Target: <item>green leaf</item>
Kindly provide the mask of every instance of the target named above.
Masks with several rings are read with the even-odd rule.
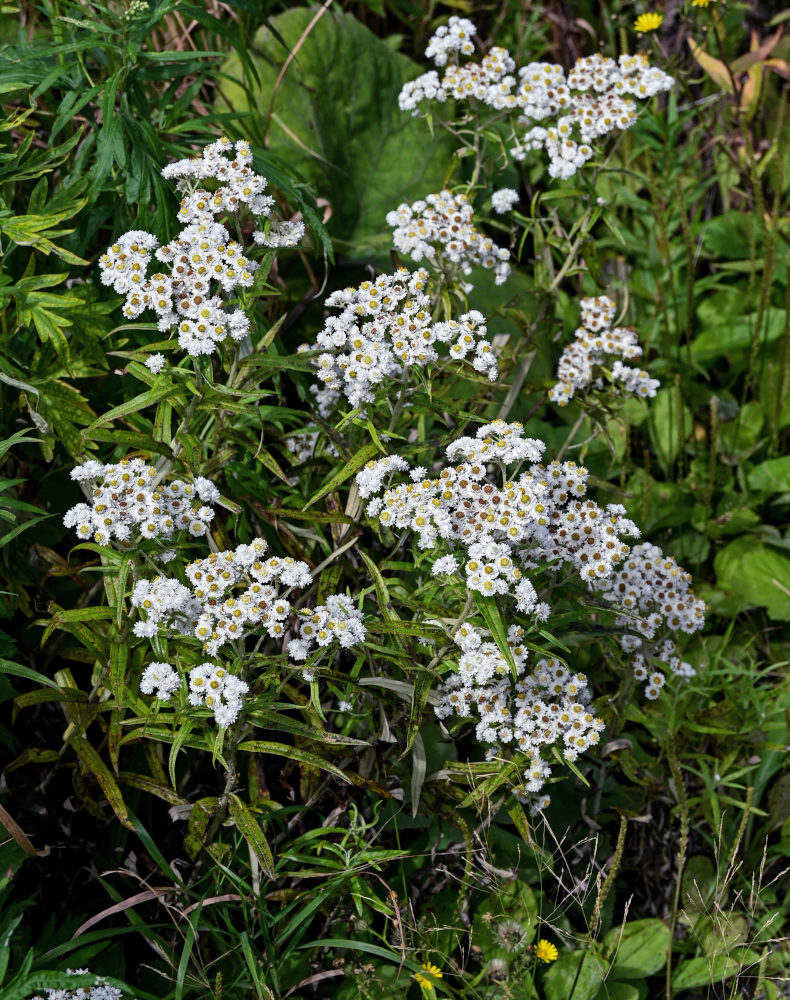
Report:
[[[491,597],[485,597],[478,591],[474,591],[474,597],[475,605],[482,616],[500,652],[514,677],[516,676],[516,665],[507,638],[507,628],[495,598]]]
[[[790,456],[784,456],[779,458],[764,461],[751,470],[747,476],[747,483],[751,489],[776,493],[790,492]]]
[[[97,752],[85,737],[75,735],[69,737],[68,741],[79,757],[83,765],[94,775],[110,805],[121,823],[130,830],[134,831],[134,827],[129,818],[123,796],[117,783]]]
[[[687,406],[682,405],[679,413],[677,402],[677,394],[673,388],[659,389],[650,407],[649,425],[652,442],[664,467],[669,470],[680,452],[680,436],[685,440],[691,432],[693,425],[692,413]],[[682,430],[679,424],[682,420]]]
[[[85,431],[86,436],[90,436],[93,431],[104,424],[110,423],[119,418],[126,417],[156,403],[165,398],[177,395],[183,391],[179,386],[173,384],[169,378],[162,377],[161,384],[156,385],[149,390],[109,410],[96,419]]]
[[[559,958],[547,971],[544,980],[545,1000],[593,1000],[601,985],[607,966],[600,957],[591,951],[582,952],[576,951],[561,954]]]
[[[618,926],[611,929],[604,938],[603,945],[613,963],[611,975],[620,978],[629,979],[642,978],[657,973],[666,963],[670,942],[669,931],[662,921],[652,918],[628,922],[624,927]]]
[[[703,956],[687,960],[681,963],[672,974],[671,983],[673,995],[677,995],[678,991],[716,984],[736,974],[740,968],[741,964],[737,958],[723,955],[719,955],[714,958]]]
[[[355,253],[374,245],[387,252],[390,238],[375,239],[386,231],[385,216],[402,201],[411,200],[442,187],[444,173],[450,161],[452,141],[444,135],[432,141],[423,122],[398,109],[397,97],[404,83],[420,74],[422,69],[404,55],[393,52],[355,17],[332,8],[322,15],[302,43],[275,93],[267,150],[297,171],[334,206],[328,226],[331,234],[353,244]],[[238,85],[223,80],[222,93],[232,110],[250,109],[257,118],[256,125],[263,130],[275,87],[283,65],[283,48],[269,29],[264,29],[257,35],[253,50],[261,87],[248,94]],[[298,7],[272,18],[272,27],[293,49],[315,14],[315,9]],[[230,77],[240,76],[239,58],[234,56],[225,67]]]
[[[351,459],[339,468],[302,509],[306,510],[318,500],[335,489],[358,471],[367,462],[380,454],[375,443],[370,443],[365,445],[354,454]]]
[[[61,688],[55,681],[36,671],[30,668],[4,659],[0,659],[0,675],[8,674],[24,678],[46,686],[60,692]]]
[[[756,329],[756,315],[736,316],[723,312],[716,313],[715,326],[700,333],[691,344],[691,352],[693,360],[703,365],[719,356],[735,351],[747,349],[759,334],[761,343],[769,343],[778,339],[785,329],[786,317],[784,310],[774,307],[770,307],[766,309],[761,332]]]
[[[293,746],[267,741],[243,741],[237,748],[242,751],[253,753],[267,753],[288,758],[328,772],[344,781],[360,787],[366,787],[373,788],[386,797],[390,797],[386,790],[372,782],[353,772],[347,772],[317,755]]]
[[[714,564],[717,582],[717,593],[723,595],[724,603],[721,608],[713,608],[724,613],[736,613],[751,606],[766,607],[770,616],[783,621],[790,621],[790,557],[783,553],[764,544],[756,535],[745,535],[734,540],[717,554]]]
[[[236,794],[231,794],[229,800],[229,810],[237,828],[248,843],[257,857],[263,870],[270,879],[274,879],[274,861],[271,849],[255,817],[243,801]]]
[[[411,801],[412,817],[416,819],[419,809],[419,802],[427,768],[425,749],[422,737],[418,731],[414,733],[412,749]]]

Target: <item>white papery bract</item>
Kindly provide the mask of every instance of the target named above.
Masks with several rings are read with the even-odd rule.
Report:
[[[403,467],[403,459],[390,458],[372,462],[356,476],[361,498],[368,499],[367,513],[389,528],[414,531],[422,549],[433,549],[443,544],[465,548],[466,586],[485,595],[510,594],[522,613],[539,613],[542,621],[547,613],[525,571],[551,562],[572,564],[587,584],[607,577],[629,551],[622,536],[639,534],[620,504],[602,508],[585,497],[587,470],[571,462],[539,464],[545,445],[536,439],[524,438],[522,425],[498,420],[479,428],[475,437],[462,437],[446,447],[447,458],[460,464],[442,469],[439,475],[383,488],[384,475]],[[530,470],[516,475],[508,466],[531,462]],[[490,480],[490,468],[498,469],[501,487]]]
[[[93,460],[76,467],[71,473],[71,478],[91,488],[91,505],[81,503],[70,509],[64,517],[64,526],[75,529],[78,537],[106,544],[113,538],[123,541],[132,540],[133,528],[137,539],[171,539],[177,531],[187,531],[192,536],[204,536],[214,515],[213,504],[221,497],[218,489],[207,479],[198,476],[191,484],[178,479],[155,486],[157,470],[136,457],[111,464],[103,464]]]
[[[91,987],[79,987],[72,990],[68,988],[45,989],[46,997],[36,996],[30,1000],[121,1000],[123,994],[121,990],[109,985],[99,985]],[[91,975],[90,970],[83,968],[74,970],[70,969],[65,970],[67,975]]]
[[[597,586],[607,601],[625,613],[617,616],[616,623],[629,630],[620,639],[623,650],[631,655],[631,661],[637,680],[645,682],[645,695],[650,699],[655,699],[666,678],[653,665],[656,660],[680,677],[693,676],[695,670],[676,655],[676,644],[671,636],[680,632],[692,635],[705,625],[706,604],[692,591],[693,578],[658,547],[648,542],[633,548],[628,557],[612,576]]]
[[[289,643],[288,652],[293,659],[305,660],[314,646],[326,647],[336,642],[341,648],[349,648],[364,642],[366,635],[362,613],[354,605],[350,598],[342,594],[337,594],[326,597],[326,604],[310,609],[303,609],[298,612],[301,619],[297,637]]]
[[[316,361],[318,377],[323,384],[323,395],[316,394],[320,411],[325,417],[341,394],[356,408],[374,401],[377,389],[386,381],[400,379],[405,369],[413,367],[424,369],[445,360],[454,360],[467,364],[493,381],[497,376],[496,356],[487,338],[487,330],[482,313],[473,310],[447,322],[434,322],[431,315],[431,300],[426,290],[428,275],[423,268],[412,273],[401,268],[393,275],[379,275],[375,280],[334,292],[324,305],[341,310],[338,316],[329,316],[316,338],[316,347],[323,351]]]
[[[619,359],[612,363],[608,385],[604,378],[603,370],[609,357],[618,356],[625,359],[634,359],[643,355],[633,328],[611,328],[615,312],[615,303],[606,296],[581,299],[582,325],[575,332],[575,341],[565,347],[558,363],[557,373],[558,381],[550,390],[549,399],[561,406],[566,405],[577,393],[607,389],[615,393],[626,392],[645,398],[655,397],[660,381],[650,378],[646,371],[626,365]]]
[[[528,650],[521,642],[525,632],[518,624],[509,627],[507,641],[515,669],[508,665],[496,644],[471,625],[463,625],[456,634],[455,641],[461,650],[457,671],[446,676],[439,691],[441,699],[435,710],[441,720],[455,715],[476,720],[476,736],[479,741],[501,750],[507,748],[522,752],[529,760],[524,779],[525,790],[531,794],[538,793],[551,772],[541,753],[541,749],[560,742],[565,758],[572,761],[587,748],[598,743],[604,725],[589,709],[590,696],[585,675],[575,674],[555,659],[540,659],[531,673],[527,669]]]
[[[243,701],[243,697],[249,690],[249,685],[238,677],[228,672],[225,668],[209,662],[205,662],[189,671],[189,703],[194,706],[205,705],[213,710],[216,724],[225,729],[237,720]]]
[[[192,586],[191,590],[177,581],[158,577],[153,581],[138,581],[132,595],[132,604],[146,613],[146,620],[135,625],[135,634],[149,636],[156,634],[160,626],[176,628],[201,640],[205,652],[214,657],[224,644],[242,639],[253,631],[265,631],[272,639],[283,638],[287,627],[286,622],[292,607],[283,594],[293,588],[305,588],[313,581],[307,563],[288,557],[263,558],[267,547],[264,539],[256,538],[250,543],[217,553],[187,565],[186,574]]]
[[[478,265],[494,271],[495,284],[502,284],[510,273],[510,251],[497,245],[474,226],[473,209],[465,194],[454,194],[447,189],[410,204],[404,203],[386,215],[386,222],[393,230],[393,243],[396,249],[418,262],[426,259],[434,268],[452,275],[459,271],[467,275]]]
[[[243,341],[249,330],[249,319],[240,308],[227,308],[226,299],[238,289],[251,287],[258,264],[245,256],[244,248],[217,218],[249,211],[265,229],[253,232],[254,241],[270,247],[293,246],[305,231],[303,222],[272,220],[273,198],[263,193],[268,181],[253,170],[251,148],[245,139],[233,144],[225,137],[205,147],[201,155],[170,164],[162,170],[163,177],[176,179],[182,199],[177,218],[186,225],[176,238],[161,248],[153,235],[135,230],[120,237],[99,260],[102,281],[127,297],[123,310],[127,318],[137,318],[146,308],[156,312],[160,331],[177,333],[180,346],[191,355],[211,354],[225,340]],[[153,255],[170,269],[170,274],[158,272],[148,277],[148,268]],[[202,186],[205,181],[212,181],[212,191]]]
[[[511,149],[514,159],[523,160],[531,150],[545,149],[549,156],[549,175],[563,179],[571,177],[594,153],[593,142],[610,132],[629,128],[636,119],[637,106],[634,100],[645,100],[672,88],[674,80],[657,67],[651,67],[643,54],[621,55],[617,61],[598,53],[579,59],[568,73],[558,64],[534,62],[517,69],[507,49],[496,46],[478,61],[458,62],[458,55],[474,55],[472,43],[459,44],[459,36],[448,27],[440,29],[429,42],[425,54],[439,66],[446,66],[443,76],[431,71],[404,86],[399,96],[399,108],[420,115],[423,102],[476,102],[500,112],[512,112],[518,115],[517,122],[525,131]],[[475,25],[463,18],[463,34],[467,40],[475,33]]]
[[[181,678],[177,671],[169,664],[165,662],[152,662],[144,669],[140,683],[140,691],[145,694],[153,694],[158,700],[169,701],[171,697],[181,686]]]

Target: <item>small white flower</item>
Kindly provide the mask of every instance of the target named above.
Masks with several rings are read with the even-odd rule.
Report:
[[[504,188],[496,191],[492,194],[491,201],[492,207],[496,213],[503,214],[509,212],[519,200],[518,192],[511,188]]]
[[[163,370],[166,364],[166,360],[164,354],[158,353],[148,357],[144,364],[152,373],[157,374]]]

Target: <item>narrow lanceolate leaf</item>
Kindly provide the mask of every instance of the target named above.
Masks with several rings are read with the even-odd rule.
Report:
[[[230,794],[229,811],[237,828],[248,843],[258,859],[262,868],[269,878],[274,878],[274,860],[271,849],[259,824],[255,817],[243,801],[236,794]]]
[[[485,597],[475,590],[474,594],[475,604],[478,610],[483,617],[490,632],[499,650],[515,679],[516,675],[516,665],[507,637],[507,628],[495,599],[491,597]]]
[[[334,490],[358,471],[370,460],[380,453],[376,444],[371,442],[365,445],[353,455],[351,459],[342,466],[329,480],[308,502],[302,509],[305,510],[328,493]]]
[[[415,732],[413,740],[412,755],[411,796],[412,817],[416,819],[419,809],[419,803],[426,772],[426,757],[424,743],[419,732]]]
[[[79,736],[72,736],[68,741],[78,755],[82,764],[94,775],[110,805],[121,823],[130,830],[134,832],[134,827],[129,818],[125,802],[119,787],[109,770],[97,752],[85,737]]]
[[[242,751],[254,753],[267,753],[288,758],[328,772],[346,782],[373,790],[384,797],[391,798],[389,791],[376,783],[354,772],[347,772],[317,755],[293,746],[267,741],[246,741],[239,744],[238,749]]]
[[[399,620],[399,616],[392,606],[389,592],[383,577],[376,563],[364,552],[360,550],[359,554],[365,563],[371,575],[374,585],[379,605],[383,618],[388,621]]]
[[[85,435],[89,437],[96,428],[120,418],[126,417],[158,402],[163,399],[177,395],[183,391],[181,387],[174,385],[169,379],[163,378],[161,385],[153,387],[146,392],[138,395],[122,404],[111,409],[97,418],[85,431]]]
[[[90,607],[79,609],[60,609],[56,611],[44,632],[42,639],[42,647],[57,628],[68,628],[69,625],[86,622],[111,619],[114,614],[113,608],[103,607]]]
[[[55,681],[36,671],[23,665],[14,663],[4,659],[0,659],[0,675],[6,674],[21,677],[44,685],[57,691],[60,691],[60,687]]]

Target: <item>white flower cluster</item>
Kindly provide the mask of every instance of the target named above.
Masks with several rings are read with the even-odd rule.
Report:
[[[594,141],[616,129],[623,130],[631,126],[636,118],[636,104],[631,98],[646,100],[673,87],[674,80],[658,68],[651,67],[643,54],[621,56],[617,61],[599,54],[579,59],[567,75],[561,65],[538,62],[521,67],[515,76],[515,63],[506,48],[494,47],[479,62],[457,63],[455,54],[472,55],[475,48],[457,44],[459,18],[451,18],[449,25],[430,40],[425,54],[439,66],[447,66],[442,78],[433,70],[406,84],[399,95],[399,107],[418,115],[423,101],[474,100],[498,111],[511,111],[519,114],[518,125],[528,130],[511,150],[515,159],[524,159],[530,150],[542,148],[549,153],[549,175],[561,178],[571,177],[592,155]],[[471,37],[476,30],[472,22],[464,21],[462,29],[465,37]],[[546,125],[533,125],[549,120]]]
[[[438,269],[453,273],[458,270],[468,275],[474,267],[480,266],[493,270],[496,284],[503,284],[510,273],[510,251],[500,247],[476,228],[473,222],[473,209],[465,194],[454,194],[447,189],[411,204],[403,203],[385,216],[387,224],[394,229],[393,242],[396,249],[410,256],[416,261],[427,259]]]
[[[302,221],[284,220],[272,222],[266,230],[253,232],[253,240],[258,244],[272,249],[296,246],[305,235],[305,225]]]
[[[31,1000],[121,1000],[123,994],[120,989],[107,985],[101,985],[92,987],[79,987],[72,990],[67,988],[45,989],[46,996],[44,999],[39,995],[31,998]],[[67,975],[91,975],[90,970],[84,968],[75,970],[69,969],[65,970]]]
[[[76,530],[77,535],[84,540],[92,537],[100,544],[106,544],[112,537],[125,542],[132,537],[133,529],[138,528],[140,538],[171,539],[176,531],[185,530],[192,536],[204,536],[214,515],[213,504],[221,497],[218,490],[207,478],[199,477],[189,484],[179,479],[156,486],[157,470],[138,458],[131,458],[110,465],[91,460],[71,470],[71,478],[78,482],[87,484],[91,490],[92,504],[79,503],[69,510],[64,517],[65,526]]]
[[[264,193],[267,180],[253,170],[250,144],[244,139],[233,144],[225,137],[204,148],[202,155],[170,164],[161,171],[165,178],[176,178],[178,190],[183,196],[177,219],[187,224],[174,240],[161,248],[153,235],[135,230],[122,235],[100,259],[101,281],[127,297],[123,312],[129,318],[135,318],[148,308],[157,313],[160,332],[177,331],[180,346],[191,355],[212,354],[218,344],[229,338],[241,342],[249,332],[249,319],[241,309],[225,309],[225,300],[235,289],[251,287],[258,264],[245,256],[243,247],[215,217],[238,213],[245,209],[260,219],[270,220],[274,199]],[[253,240],[268,246],[291,246],[303,232],[303,223],[268,222],[267,229],[253,233]],[[158,261],[169,266],[170,274],[156,273],[148,278],[148,268],[154,253]],[[203,181],[220,182],[212,192],[202,186]],[[162,370],[157,359],[152,371]]]
[[[194,633],[195,624],[202,610],[200,602],[194,599],[189,589],[177,580],[158,576],[152,581],[139,579],[132,590],[131,604],[145,614],[145,618],[135,623],[133,633],[139,637],[150,638],[158,633],[160,625],[177,628],[182,634],[190,635]]]
[[[302,621],[299,627],[298,636],[288,644],[288,653],[295,660],[306,660],[313,646],[326,647],[336,641],[341,648],[349,648],[365,641],[366,634],[362,612],[355,608],[350,598],[342,594],[328,595],[325,605],[298,611]]]
[[[615,312],[615,303],[606,296],[581,299],[582,326],[575,331],[575,341],[565,347],[558,363],[557,372],[558,381],[549,392],[549,399],[561,406],[567,405],[577,392],[587,391],[592,388],[600,390],[605,387],[601,369],[607,356],[617,355],[626,359],[634,359],[643,355],[633,328],[611,328]],[[646,371],[623,364],[621,360],[615,360],[610,370],[611,388],[615,393],[619,390],[646,398],[655,397],[660,381],[650,378]]]
[[[181,686],[181,678],[177,671],[168,663],[155,661],[149,664],[142,673],[140,684],[141,693],[149,695],[153,694],[159,701],[169,701],[171,697]]]
[[[243,697],[249,690],[248,684],[222,667],[209,662],[204,662],[190,671],[189,680],[189,703],[193,706],[205,705],[213,710],[215,720],[218,726],[226,728],[236,721],[243,702]]]
[[[430,40],[426,50],[426,57],[433,60],[436,65],[441,66],[446,65],[450,54],[461,53],[468,56],[474,53],[472,38],[476,31],[475,25],[468,19],[452,16],[449,20],[447,25],[440,26]]]
[[[257,537],[250,544],[213,554],[186,566],[186,573],[192,585],[191,591],[177,581],[158,578],[152,582],[139,581],[133,592],[132,603],[146,612],[146,620],[135,625],[136,635],[155,634],[160,623],[167,625],[174,619],[179,628],[179,619],[191,624],[191,628],[181,630],[190,632],[203,641],[205,651],[213,657],[224,644],[243,638],[251,629],[265,629],[271,638],[282,637],[286,630],[286,621],[292,606],[279,592],[279,586],[304,588],[313,581],[307,563],[288,557],[263,559],[267,542]]]
[[[516,624],[509,628],[507,641],[515,666],[515,677],[496,644],[470,624],[463,624],[454,637],[461,650],[457,670],[446,677],[440,690],[441,699],[435,713],[442,720],[455,714],[463,718],[477,715],[476,737],[483,743],[510,747],[523,753],[530,761],[525,778],[525,790],[532,794],[539,792],[550,773],[549,766],[541,756],[542,749],[562,740],[565,759],[573,761],[587,748],[598,743],[604,725],[589,709],[590,696],[585,675],[572,673],[556,659],[540,659],[531,673],[527,672],[528,651],[521,642],[525,631]]]
[[[633,548],[627,560],[609,579],[601,582],[598,588],[609,602],[624,613],[617,616],[617,624],[630,630],[621,637],[621,645],[625,652],[632,654],[631,661],[637,680],[645,682],[645,696],[652,700],[656,698],[665,681],[663,673],[651,666],[652,661],[659,661],[678,676],[689,677],[696,671],[676,655],[676,643],[668,636],[680,632],[692,634],[704,627],[706,604],[693,593],[691,575],[683,570],[674,559],[665,555],[659,547],[649,543],[643,543]]]
[[[377,388],[387,379],[399,379],[405,368],[416,366],[423,368],[444,358],[467,363],[493,381],[497,376],[497,359],[489,342],[483,314],[472,309],[455,320],[434,323],[431,314],[431,300],[426,291],[428,275],[424,268],[413,272],[401,268],[393,275],[379,275],[375,280],[334,292],[326,300],[326,307],[340,309],[339,315],[328,317],[316,339],[317,347],[323,350],[316,361],[318,377],[324,385],[322,390],[314,389],[321,415],[326,416],[342,393],[355,408],[374,401]]]
[[[551,561],[571,564],[587,583],[608,577],[629,551],[621,536],[640,534],[618,504],[603,509],[590,500],[585,500],[587,471],[572,462],[553,462],[546,468],[538,462],[546,446],[538,440],[523,437],[523,425],[499,420],[479,428],[475,438],[461,437],[446,448],[447,458],[461,464],[444,468],[436,478],[425,477],[424,470],[416,470],[411,482],[383,488],[385,478],[408,467],[403,459],[394,456],[370,463],[356,476],[360,496],[368,501],[366,512],[387,527],[416,532],[421,548],[432,549],[442,541],[466,549],[465,569],[467,586],[486,595],[511,593],[519,610],[545,618],[548,613],[523,571]],[[533,462],[529,470],[517,476],[507,466]],[[489,469],[498,470],[504,485],[500,487],[490,480]]]
[[[499,214],[504,214],[510,211],[519,200],[519,194],[515,189],[509,188],[504,188],[494,191],[491,198],[492,208]]]

